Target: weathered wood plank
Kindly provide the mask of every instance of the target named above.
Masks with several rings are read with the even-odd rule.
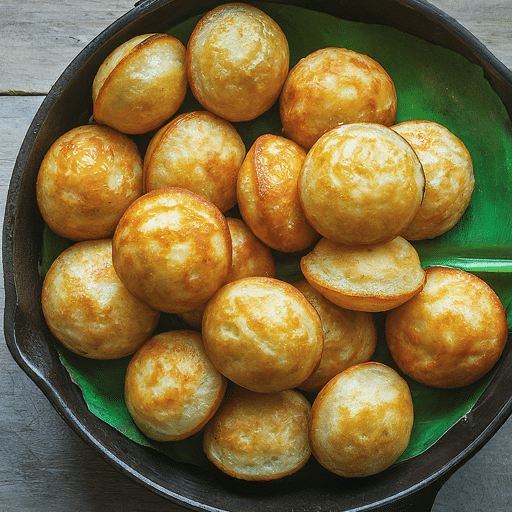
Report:
[[[56,0],[49,2],[3,0],[0,4],[0,64],[0,93],[36,93],[45,94],[72,60],[94,37],[133,7],[136,0],[83,0],[79,2],[71,0]]]
[[[430,3],[455,19],[478,39],[500,60],[507,66],[512,69],[512,12],[510,0],[498,0],[491,2],[487,2],[480,0],[430,0]]]
[[[13,166],[20,146],[25,136],[28,127],[37,110],[45,97],[30,96],[18,97],[4,96],[0,98],[0,132],[2,135],[2,144],[0,144],[0,188],[1,205],[5,204],[5,200],[4,189],[8,184]]]

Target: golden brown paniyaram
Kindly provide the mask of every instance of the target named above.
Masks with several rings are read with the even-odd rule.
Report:
[[[488,284],[473,274],[462,270],[446,267],[429,267],[426,272],[426,282],[422,291],[405,304],[387,313],[385,330],[387,343],[393,358],[400,369],[411,378],[425,385],[440,388],[457,388],[471,384],[485,375],[494,365],[500,356],[507,341],[508,327],[506,312],[500,300]]]
[[[36,195],[39,209],[46,223],[52,231],[65,238],[75,241],[82,241],[94,239],[111,238],[119,220],[130,204],[143,193],[143,162],[137,146],[129,137],[108,127],[95,125],[86,125],[71,129],[56,140],[48,150],[41,164],[36,181]]]
[[[205,197],[218,207],[220,211],[224,212],[235,206],[237,201],[236,192],[237,175],[246,153],[245,145],[235,128],[228,122],[206,111],[195,111],[180,115],[164,126],[152,137],[144,158],[144,178],[145,192],[171,186],[185,188]]]
[[[269,247],[258,239],[243,220],[236,218],[226,217],[232,241],[232,264],[230,270],[226,279],[226,283],[247,277],[270,277],[272,278],[276,276],[276,267],[273,255]]]
[[[403,122],[391,127],[395,131],[406,139],[412,146],[419,158],[424,170],[426,181],[425,195],[419,210],[412,222],[400,235],[411,240],[429,239],[441,235],[453,227],[459,221],[469,205],[475,182],[471,155],[462,141],[445,127],[432,121],[415,120]]]
[[[130,361],[125,375],[125,399],[128,411],[139,428],[148,438],[159,441],[173,441],[183,439],[199,431],[213,415],[221,403],[227,384],[226,380],[214,367],[205,353],[200,334],[194,331],[184,330],[177,330],[157,334],[147,341],[134,355]]]
[[[331,379],[314,400],[310,415],[309,429],[312,454],[327,469],[343,477],[364,477],[376,474],[388,468],[401,456],[409,444],[414,418],[413,403],[409,388],[405,380],[394,370],[388,366],[375,362],[368,362],[353,366]]]
[[[248,152],[239,171],[237,181],[237,194],[239,210],[244,220],[259,239],[273,249],[284,252],[295,252],[308,248],[319,236],[304,215],[299,199],[297,182],[306,154],[304,150],[291,140],[272,134],[266,134],[257,138]]]
[[[266,111],[276,102],[289,70],[289,49],[286,37],[277,23],[267,14],[253,6],[243,3],[234,2],[221,5],[208,12],[197,24],[188,42],[186,56],[186,68],[189,85],[194,96],[204,108],[231,122],[246,121],[256,118]]]
[[[69,350],[84,357],[95,359],[116,359],[132,354],[152,335],[160,316],[160,312],[152,308],[131,294],[118,278],[112,263],[112,239],[79,242],[73,245],[59,255],[52,264],[44,279],[41,298],[43,313],[48,326],[53,335]]]
[[[301,258],[301,269],[308,282],[330,301],[346,309],[374,312],[390,310],[409,300],[422,289],[425,279],[425,274],[417,252],[409,242],[401,237],[397,237],[391,241],[379,244],[358,246],[339,244],[322,237],[311,252]]]
[[[169,187],[149,192],[141,197],[131,205],[120,220],[113,237],[113,265],[121,280],[132,293],[156,309],[170,313],[178,313],[195,309],[205,304],[224,282],[231,267],[232,253],[230,233],[225,216],[208,200],[188,190],[175,187]]]
[[[315,309],[295,287],[278,279],[262,277],[248,277],[224,285],[208,302],[203,317],[202,331],[206,352],[218,370],[237,385],[256,392],[270,393],[294,388],[306,379],[319,364],[323,348],[323,334],[321,321]]]
[[[397,106],[397,98],[394,84],[391,78],[380,64],[367,55],[361,54],[349,49],[334,47],[328,47],[317,50],[300,60],[291,70],[284,84],[280,98],[280,116],[285,134],[304,148],[309,149],[325,132],[342,124],[366,122],[391,126],[395,121]]]
[[[160,126],[176,112],[184,100],[187,89],[187,81],[185,67],[185,47],[179,40],[172,36],[162,33],[138,35],[118,47],[107,57],[98,70],[92,85],[93,115],[96,122],[108,125],[126,134],[139,134],[146,133]]]
[[[399,235],[412,221],[420,207],[424,192],[425,180],[421,164],[415,152],[406,140],[388,127],[371,123],[355,123],[337,127],[324,134],[307,153],[298,181],[299,197],[305,214],[311,225],[324,237],[342,243],[359,245],[386,242]]]
[[[372,313],[345,309],[338,306],[330,301],[303,279],[293,284],[303,294],[316,309],[321,319],[324,335],[324,348],[320,364],[310,377],[298,386],[301,391],[318,392],[334,376],[352,366],[370,360],[376,348],[378,335],[375,319]]]
[[[294,473],[304,466],[310,456],[308,433],[308,419],[311,406],[302,394],[294,390],[285,390],[274,393],[257,393],[238,387],[228,390],[217,412],[204,428],[203,445],[206,455],[219,469],[235,478],[252,481],[263,481],[274,480]]]

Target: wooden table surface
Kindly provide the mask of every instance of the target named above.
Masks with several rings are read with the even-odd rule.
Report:
[[[184,510],[133,482],[109,466],[68,427],[29,378],[23,373],[9,354],[2,335],[0,342],[0,512],[64,512],[157,511],[175,512]],[[20,146],[31,121],[47,92],[76,54],[107,26],[132,8],[135,0],[55,0],[44,2],[37,0],[0,0],[0,200],[3,212],[11,173]],[[432,512],[503,512],[512,510],[512,417],[503,426],[485,447],[452,476],[439,493]],[[512,0],[431,0],[433,4],[465,26],[507,66],[512,69]],[[2,287],[0,297],[2,311],[4,302],[4,292]]]

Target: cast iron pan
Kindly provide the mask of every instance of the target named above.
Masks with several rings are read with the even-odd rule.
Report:
[[[62,366],[42,314],[40,296],[42,281],[37,271],[41,256],[43,222],[38,210],[35,195],[35,182],[41,160],[52,142],[59,136],[75,126],[88,123],[92,110],[90,95],[92,80],[100,64],[113,49],[132,36],[153,31],[162,31],[190,17],[204,12],[223,2],[179,0],[145,0],[115,22],[90,43],[69,66],[55,84],[37,112],[20,150],[13,172],[7,199],[3,233],[3,260],[6,296],[5,317],[5,335],[8,347],[17,363],[40,388],[54,407],[76,433],[120,471],[158,494],[193,510],[260,512],[269,511],[406,511],[420,512],[430,510],[438,491],[451,474],[478,451],[502,425],[512,412],[512,352],[507,348],[498,363],[496,375],[471,412],[456,424],[428,450],[373,477],[345,480],[327,472],[312,461],[306,478],[298,474],[273,483],[247,483],[236,481],[224,475],[176,462],[154,450],[136,444],[90,413],[78,387],[73,384],[66,369]],[[483,68],[486,78],[512,116],[512,73],[467,31],[454,20],[422,0],[286,0],[282,2],[329,13],[344,19],[387,25],[455,51]]]

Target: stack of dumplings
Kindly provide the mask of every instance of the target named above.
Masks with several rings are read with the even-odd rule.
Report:
[[[497,295],[477,277],[457,269],[423,268],[412,241],[436,238],[456,225],[469,205],[475,182],[470,154],[461,139],[440,124],[427,120],[396,122],[397,96],[392,78],[376,60],[349,49],[328,47],[307,54],[290,70],[288,39],[277,23],[261,10],[243,3],[228,3],[211,10],[197,24],[186,46],[168,34],[143,34],[119,46],[100,66],[92,88],[94,123],[71,130],[55,141],[42,162],[36,184],[37,202],[48,228],[75,243],[57,258],[44,278],[42,309],[52,334],[66,348],[92,360],[131,356],[125,383],[126,406],[137,427],[150,439],[169,443],[202,432],[205,454],[218,469],[239,480],[275,480],[299,471],[312,455],[331,472],[346,478],[371,476],[391,466],[408,446],[414,420],[414,408],[406,377],[433,387],[450,388],[470,384],[492,369],[508,337],[506,315]],[[247,148],[236,125],[254,120],[277,104],[282,127],[281,134],[263,133]],[[386,315],[385,336],[399,371],[372,360],[379,338],[375,313]],[[160,331],[158,321],[165,315],[177,315],[187,328]],[[296,263],[295,277],[285,283],[279,263],[287,259]],[[204,110],[181,112],[187,88]],[[129,136],[151,134],[144,155]]]

